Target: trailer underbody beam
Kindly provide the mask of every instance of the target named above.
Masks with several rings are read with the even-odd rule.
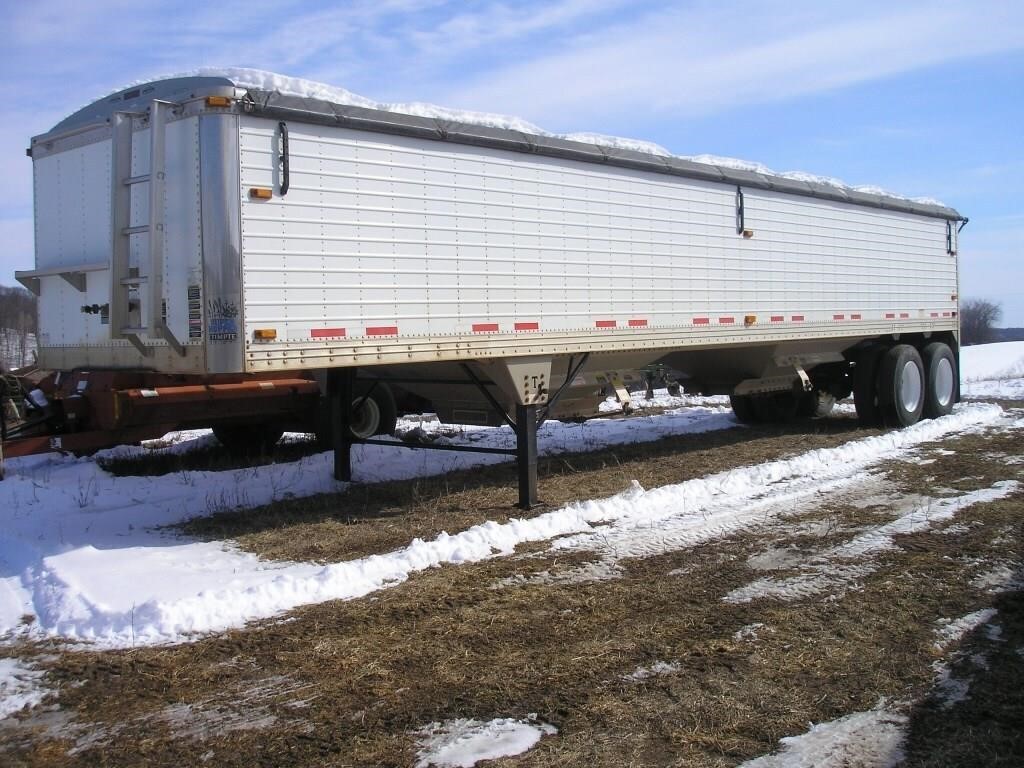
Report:
[[[462,383],[476,386],[499,408],[503,417],[513,428],[516,438],[516,448],[504,448],[419,444],[375,438],[358,438],[353,435],[351,429],[353,407],[362,404],[355,401],[356,368],[335,368],[327,372],[327,394],[330,404],[332,445],[334,453],[334,476],[337,481],[352,482],[351,449],[353,445],[374,445],[387,447],[515,456],[517,464],[519,498],[517,506],[526,511],[538,506],[537,440],[538,406],[534,404],[516,406],[516,419],[511,420],[486,389],[486,385],[465,366],[468,380]]]

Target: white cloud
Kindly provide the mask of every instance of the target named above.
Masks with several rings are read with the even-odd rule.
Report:
[[[515,113],[542,124],[562,119],[552,127],[560,130],[588,124],[597,117],[635,109],[678,117],[703,115],[737,107],[780,101],[855,84],[957,59],[1024,47],[1024,8],[1017,4],[992,2],[969,4],[912,4],[880,9],[875,5],[833,5],[827,17],[810,5],[791,5],[784,13],[760,3],[701,5],[682,11],[659,11],[596,36],[570,42],[568,49],[485,73],[470,85],[453,87],[448,95],[453,106]],[[574,125],[564,124],[570,115]]]

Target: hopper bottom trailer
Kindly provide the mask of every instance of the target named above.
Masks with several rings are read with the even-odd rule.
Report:
[[[210,425],[227,445],[242,449],[273,441],[282,429],[313,431],[334,447],[336,477],[350,479],[350,447],[390,431],[396,412],[434,410],[444,422],[512,425],[518,447],[500,451],[517,457],[522,507],[536,503],[536,430],[543,419],[592,415],[607,388],[625,391],[629,377],[653,364],[676,371],[687,391],[729,395],[739,421],[782,421],[820,412],[852,392],[862,422],[900,426],[947,413],[958,399],[958,235],[966,220],[952,208],[805,180],[482,125],[450,115],[418,116],[331,101],[331,91],[292,89],[267,76],[255,84],[229,72],[160,80],[120,91],[83,108],[32,141],[36,235],[35,268],[16,275],[39,299],[39,370],[5,378],[4,453],[9,456],[54,449],[77,451],[156,436],[172,428]]]

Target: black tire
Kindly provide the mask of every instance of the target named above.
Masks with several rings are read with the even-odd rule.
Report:
[[[883,422],[886,426],[899,427],[911,426],[920,420],[925,400],[925,374],[921,356],[914,347],[906,344],[899,344],[888,350],[883,357],[879,366],[877,383],[878,397],[878,404],[882,414]]]
[[[270,454],[283,433],[283,429],[271,424],[220,424],[213,427],[214,437],[234,456],[249,457]]]
[[[830,414],[834,406],[836,399],[830,392],[815,389],[810,392],[804,393],[800,398],[798,408],[797,417],[806,419],[827,417]]]
[[[856,410],[860,423],[867,427],[876,427],[882,424],[882,411],[879,405],[877,384],[879,365],[883,355],[887,352],[887,347],[880,345],[872,345],[863,350],[857,359],[853,377],[853,392]]]
[[[394,433],[397,423],[397,409],[394,397],[387,385],[379,383],[375,385],[371,383],[359,382],[356,386],[350,426],[352,435],[357,438],[366,438],[378,435],[389,435]],[[356,406],[362,404],[359,414],[355,410]]]
[[[379,435],[392,435],[397,425],[397,408],[394,396],[387,385],[380,383],[357,382],[353,398],[353,412],[350,418],[350,430],[352,437],[363,439]],[[316,431],[316,443],[325,450],[333,447],[331,432],[331,410],[329,398],[321,398],[319,427]],[[359,414],[355,413],[354,408],[362,402]]]
[[[730,395],[730,402],[734,415],[738,422],[745,424],[755,423],[757,420],[757,414],[751,396]]]
[[[760,395],[754,398],[754,408],[759,421],[767,423],[789,423],[796,419],[800,408],[800,399],[795,393],[788,391]]]
[[[921,353],[926,383],[924,395],[923,417],[930,419],[948,415],[952,410],[956,400],[957,380],[958,372],[955,358],[949,346],[941,342],[933,342],[924,347]]]

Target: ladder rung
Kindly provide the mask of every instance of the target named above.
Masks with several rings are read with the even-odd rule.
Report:
[[[143,183],[150,181],[150,174],[141,174],[141,175],[130,177],[124,179],[123,183],[128,186],[136,184]]]
[[[137,226],[127,227],[121,230],[123,235],[129,235],[145,233],[149,232],[149,225],[141,225]]]
[[[144,284],[148,281],[148,276],[136,276],[134,277],[125,277],[120,279],[120,284],[124,286],[136,286]]]

